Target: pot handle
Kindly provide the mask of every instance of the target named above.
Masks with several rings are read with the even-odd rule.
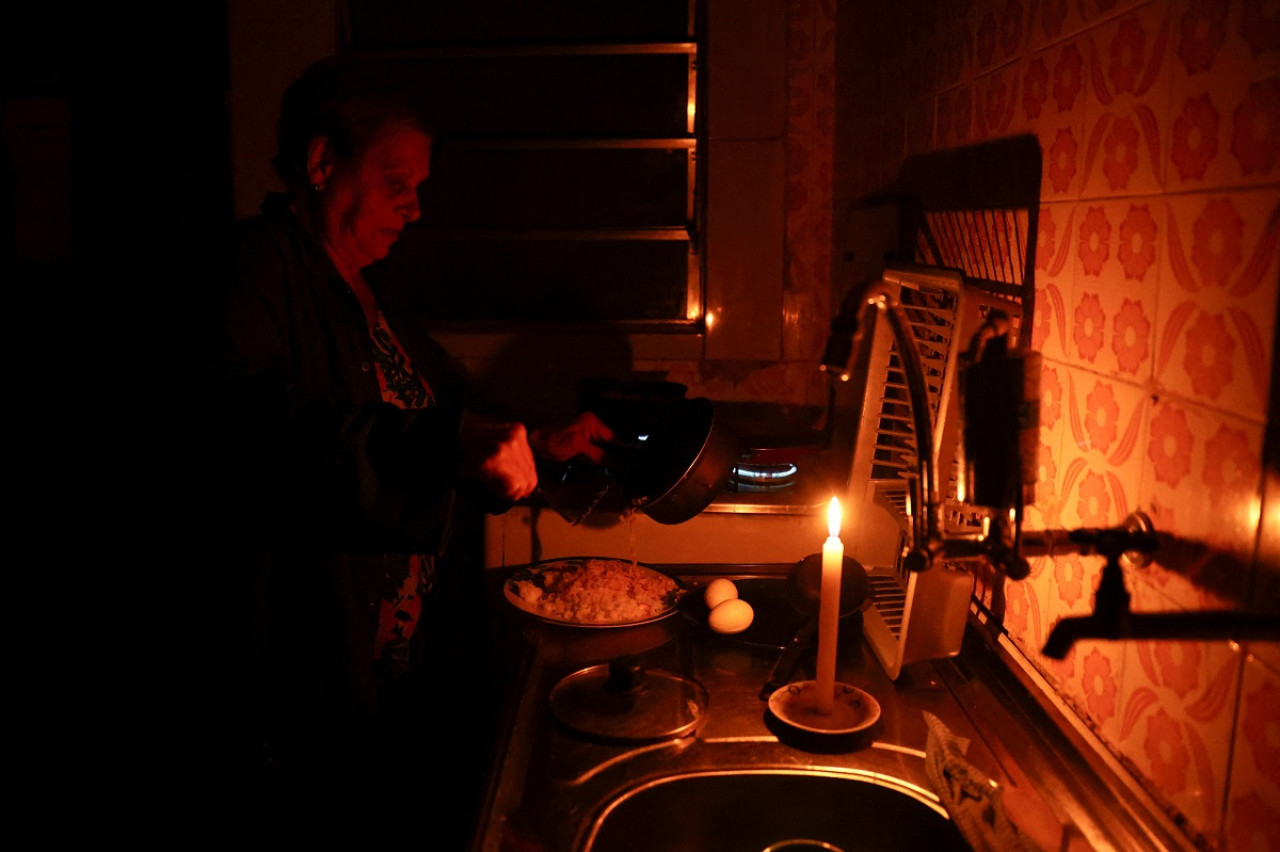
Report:
[[[767,700],[776,690],[789,682],[798,663],[801,652],[811,645],[817,631],[819,620],[816,613],[804,621],[790,641],[783,649],[760,693],[760,700]]]
[[[613,480],[605,469],[580,458],[561,462],[544,458],[535,458],[535,464],[538,475],[538,485],[534,493],[573,526],[582,522],[601,502],[613,487]]]

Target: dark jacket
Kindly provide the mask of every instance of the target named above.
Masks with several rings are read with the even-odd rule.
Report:
[[[401,580],[408,553],[438,556],[447,543],[458,482],[458,428],[466,389],[465,375],[435,343],[398,333],[417,369],[427,377],[438,404],[419,410],[404,410],[382,402],[366,321],[357,299],[325,255],[277,196],[268,196],[260,214],[238,225],[225,305],[225,334],[210,401],[217,427],[217,477],[222,480],[227,573],[219,580],[240,583],[249,604],[241,614],[248,684],[244,712],[273,759],[332,761],[340,749],[358,753],[379,733],[387,692],[372,665],[379,604]]]

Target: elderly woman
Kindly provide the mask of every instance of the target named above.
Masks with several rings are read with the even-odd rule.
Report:
[[[222,453],[217,468],[230,498],[222,502],[232,562],[254,604],[244,611],[252,687],[244,696],[260,763],[304,778],[316,772],[369,785],[390,784],[398,769],[426,773],[415,761],[432,759],[431,743],[458,733],[430,728],[439,697],[431,698],[433,681],[455,702],[445,714],[460,724],[472,720],[478,708],[456,704],[475,684],[443,683],[422,623],[431,617],[433,592],[459,499],[493,512],[529,495],[537,485],[535,451],[563,461],[579,454],[598,460],[610,429],[588,414],[553,432],[477,415],[461,370],[430,340],[412,339],[387,314],[367,273],[420,215],[418,189],[430,173],[432,134],[406,98],[338,58],[312,66],[284,95],[274,166],[288,191],[267,196],[259,215],[239,223],[215,385]],[[463,781],[457,766],[445,786]]]

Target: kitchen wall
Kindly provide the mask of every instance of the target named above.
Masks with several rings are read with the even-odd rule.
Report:
[[[841,231],[843,200],[883,184],[906,156],[1019,133],[1036,134],[1043,152],[1032,346],[1042,352],[1040,486],[1029,524],[1042,528],[1113,525],[1140,508],[1164,531],[1216,552],[1209,559],[1168,551],[1147,568],[1125,571],[1134,610],[1189,610],[1228,607],[1241,597],[1276,607],[1278,466],[1264,452],[1276,415],[1274,363],[1280,242],[1280,10],[1259,0],[967,0],[956,2],[910,0],[892,5],[846,3],[839,6],[836,242],[858,242]],[[1196,641],[1080,642],[1061,663],[1041,656],[1044,640],[1059,617],[1089,613],[1102,562],[1096,557],[1037,558],[1027,581],[1005,584],[1003,629],[1050,691],[1205,849],[1280,850],[1280,649],[1275,644]],[[978,598],[990,605],[998,584],[980,581]]]
[[[1114,525],[1136,508],[1149,512],[1158,528],[1226,555],[1202,561],[1166,556],[1125,576],[1137,610],[1229,607],[1236,596],[1275,601],[1280,475],[1263,454],[1275,416],[1273,359],[1280,270],[1280,25],[1275,3],[1258,0],[901,0],[892,4],[823,0],[753,0],[748,9],[712,2],[710,187],[708,312],[727,311],[727,323],[708,331],[702,357],[640,355],[634,369],[688,384],[691,393],[716,399],[820,405],[827,391],[816,366],[835,293],[877,261],[880,237],[851,215],[848,200],[887,183],[905,156],[1023,132],[1040,138],[1044,158],[1032,344],[1043,353],[1041,481],[1030,524],[1041,527]],[[1214,850],[1280,849],[1280,649],[1273,645],[1202,642],[1082,642],[1060,663],[1038,653],[1057,618],[1088,612],[1101,565],[1097,558],[1038,558],[1026,582],[1006,584],[1003,629],[1053,695],[1183,825],[1190,841]],[[255,92],[270,91],[332,43],[332,12],[292,0],[264,23],[259,5],[232,0],[232,117]],[[237,206],[261,195],[254,174],[237,170]],[[237,164],[267,162],[248,137],[236,134]],[[282,56],[262,33],[267,23],[296,47]],[[759,193],[745,203],[713,206],[743,185]],[[982,582],[978,597],[989,604],[996,584]],[[746,309],[759,315],[744,324],[732,312]]]

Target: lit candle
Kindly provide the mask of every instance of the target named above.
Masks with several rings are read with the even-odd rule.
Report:
[[[839,537],[841,516],[839,500],[833,496],[828,511],[828,523],[829,535],[823,546],[820,594],[819,627],[815,705],[818,713],[831,714],[834,706],[836,655],[840,602],[840,590],[843,561],[843,546]]]

